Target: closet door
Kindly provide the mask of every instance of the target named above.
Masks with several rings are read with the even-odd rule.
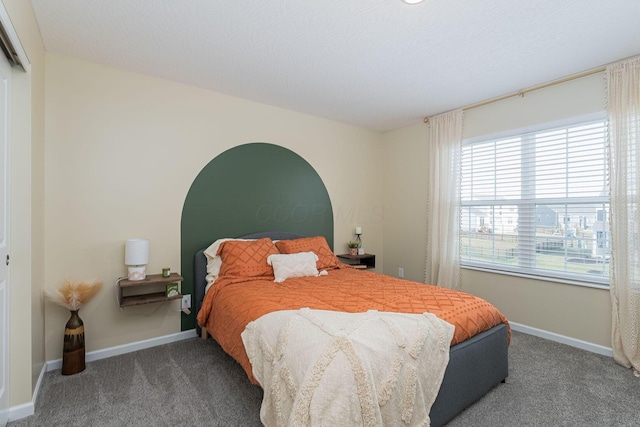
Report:
[[[8,333],[9,303],[10,299],[8,282],[9,276],[8,231],[9,227],[8,184],[9,126],[10,86],[11,68],[5,56],[0,53],[0,359],[0,426],[5,426],[8,420],[9,411],[8,344]]]

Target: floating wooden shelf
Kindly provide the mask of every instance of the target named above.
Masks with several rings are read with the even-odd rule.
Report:
[[[123,290],[148,286],[152,286],[165,285],[171,283],[178,283],[183,281],[183,277],[176,273],[171,273],[169,277],[164,277],[160,274],[147,275],[146,279],[135,281],[126,279],[122,280],[118,283],[118,290],[119,304],[121,308],[145,304],[163,302],[182,298],[182,294],[178,294],[173,296],[166,296],[166,292],[154,292],[132,295],[125,295]]]

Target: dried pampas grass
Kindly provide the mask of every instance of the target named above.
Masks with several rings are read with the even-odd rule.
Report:
[[[102,287],[102,282],[85,283],[85,282],[74,283],[66,279],[65,282],[58,290],[45,290],[45,295],[53,302],[67,308],[72,311],[77,311],[92,298],[95,294],[99,292]]]

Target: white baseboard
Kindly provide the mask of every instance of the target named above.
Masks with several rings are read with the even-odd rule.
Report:
[[[43,378],[46,371],[46,362],[42,367],[35,387],[31,402],[9,408],[9,421],[13,421],[33,415],[35,412],[35,406],[40,387],[42,383]]]
[[[35,404],[33,400],[31,402],[15,406],[9,408],[9,416],[8,421],[15,421],[33,415],[35,412]]]
[[[598,354],[606,356],[613,357],[613,352],[611,348],[588,342],[559,334],[532,327],[509,321],[511,328],[516,331],[539,337],[578,348]]]

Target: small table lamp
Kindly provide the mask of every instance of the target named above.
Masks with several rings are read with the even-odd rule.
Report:
[[[125,244],[125,263],[128,267],[128,280],[142,280],[146,278],[146,264],[148,264],[149,256],[149,239],[128,239]]]
[[[360,235],[361,237],[362,232],[362,228],[361,227],[357,227],[355,228],[356,242],[358,242],[358,254],[360,255],[364,255],[364,250],[362,246],[362,241]]]

